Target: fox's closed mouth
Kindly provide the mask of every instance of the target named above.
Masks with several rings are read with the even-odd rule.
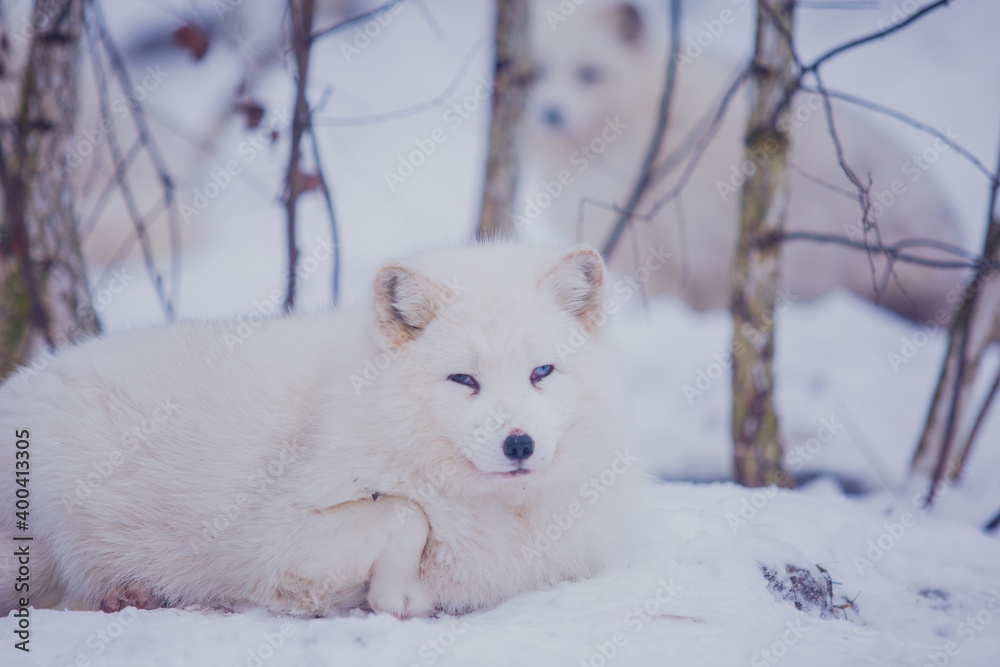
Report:
[[[512,471],[501,473],[505,476],[509,476],[514,477],[528,474],[534,471],[524,468],[519,468]]]

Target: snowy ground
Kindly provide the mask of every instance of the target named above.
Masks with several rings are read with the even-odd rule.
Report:
[[[778,403],[789,448],[789,466],[801,476],[825,471],[869,493],[848,498],[831,478],[821,478],[798,491],[748,490],[715,481],[729,477],[727,350],[731,325],[723,313],[696,314],[670,298],[654,299],[646,310],[636,301],[610,325],[627,374],[637,436],[654,474],[666,479],[700,479],[704,483],[656,482],[635,517],[644,528],[622,562],[598,577],[520,596],[494,609],[463,617],[405,621],[363,614],[305,621],[266,615],[169,610],[117,614],[34,611],[30,656],[10,649],[14,618],[0,619],[0,664],[51,665],[563,665],[965,665],[973,667],[1000,665],[1000,542],[976,528],[1000,508],[1000,412],[988,421],[962,484],[944,489],[932,512],[922,510],[921,486],[905,477],[943,352],[944,339],[841,294],[818,302],[796,306],[780,316],[777,361]],[[486,114],[472,115],[410,180],[391,193],[382,177],[403,151],[444,123],[440,106],[396,122],[323,129],[322,138],[343,228],[346,293],[360,294],[384,259],[467,236],[479,193]],[[826,82],[898,106],[938,127],[953,126],[979,158],[992,165],[996,142],[1000,62],[994,36],[1000,8],[987,0],[959,0],[938,22],[928,22],[831,68]],[[282,213],[276,200],[286,147],[281,141],[254,161],[237,152],[242,130],[226,126],[214,156],[190,169],[180,199],[188,203],[227,159],[240,159],[245,172],[184,229],[193,241],[185,252],[179,312],[191,318],[247,311],[281,282]],[[336,38],[317,47],[322,68],[312,98],[335,83],[325,114],[334,119],[391,111],[435,97],[457,80],[448,102],[469,96],[489,66],[487,4],[427,0],[438,23],[431,25],[411,3],[350,63]],[[198,69],[178,59],[165,64],[172,76],[150,96],[160,117],[202,128],[236,71],[232,55],[219,46]],[[821,23],[804,15],[801,28],[816,52],[850,34],[863,33],[914,2],[881,2],[872,12],[825,12]],[[127,269],[136,278],[101,309],[111,331],[162,317],[138,262]],[[790,565],[831,579],[833,612],[795,605],[769,589],[761,567],[787,579]],[[985,200],[983,180],[956,161],[941,169],[972,238],[978,238]],[[130,30],[149,21],[170,3],[110,3],[109,18],[124,43]],[[316,199],[303,204],[302,254],[310,256],[328,236],[322,210]],[[286,76],[276,70],[257,93],[269,110],[284,107],[291,95]],[[303,283],[302,304],[320,308],[328,299],[328,262]],[[749,42],[750,12],[736,12],[738,20],[715,46],[735,55]],[[710,0],[686,21],[691,30],[742,2]],[[887,356],[909,341],[919,350],[907,363],[894,369]],[[181,160],[190,146],[160,128],[169,151]],[[99,266],[94,275],[96,292],[112,286]],[[986,376],[1000,364],[995,352],[987,361]],[[266,17],[246,30],[267,30]]]
[[[827,483],[801,491],[747,490],[728,484],[673,483],[656,486],[638,517],[647,527],[643,538],[622,564],[589,580],[522,595],[491,610],[458,617],[402,621],[385,615],[305,620],[280,619],[263,613],[225,614],[178,610],[107,613],[34,611],[31,659],[18,656],[16,664],[47,665],[371,665],[709,665],[949,665],[990,666],[1000,654],[1000,545],[973,528],[925,515],[908,498],[896,503],[848,500]],[[792,601],[777,600],[767,588],[760,566],[783,574],[789,564],[821,576],[814,563],[830,572],[835,605],[854,604],[823,619],[818,609],[798,610]],[[3,619],[0,629],[8,638],[12,619]]]

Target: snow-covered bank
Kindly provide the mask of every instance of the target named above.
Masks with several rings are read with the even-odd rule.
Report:
[[[622,563],[593,578],[523,595],[492,609],[459,617],[401,621],[392,617],[355,612],[346,617],[306,620],[270,616],[263,612],[232,614],[199,610],[128,611],[112,615],[95,612],[33,611],[31,653],[3,659],[9,665],[208,665],[257,667],[287,665],[568,665],[679,665],[715,667],[722,665],[938,665],[987,667],[1000,655],[1000,543],[967,526],[943,522],[904,502],[887,512],[878,501],[846,499],[828,483],[817,483],[802,491],[746,490],[731,484],[658,483],[635,514],[644,528]],[[761,566],[785,578],[788,564],[809,571],[822,582],[821,566],[832,578],[833,606],[851,604],[822,619],[817,608],[801,610],[770,591]],[[14,618],[0,619],[0,636],[11,638]]]

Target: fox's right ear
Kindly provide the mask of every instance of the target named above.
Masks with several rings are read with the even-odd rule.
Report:
[[[391,346],[397,347],[417,338],[437,314],[438,300],[436,296],[439,292],[433,282],[410,268],[400,264],[390,264],[383,267],[377,274],[374,285],[374,304],[379,328]]]
[[[591,247],[579,246],[570,250],[549,273],[542,278],[542,284],[547,284],[561,307],[581,320],[587,330],[591,331],[596,328],[601,306],[601,298],[603,293],[605,272],[604,263],[598,252]]]

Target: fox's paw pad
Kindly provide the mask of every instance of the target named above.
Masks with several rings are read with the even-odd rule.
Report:
[[[384,589],[374,584],[368,594],[368,602],[374,612],[379,613],[388,613],[403,619],[408,618],[432,616],[435,612],[435,606],[432,596],[419,581],[407,587],[388,587]]]
[[[159,602],[148,591],[140,589],[127,589],[121,592],[114,592],[103,597],[100,602],[100,610],[106,613],[111,613],[118,612],[130,606],[139,609],[155,608],[159,606]]]

